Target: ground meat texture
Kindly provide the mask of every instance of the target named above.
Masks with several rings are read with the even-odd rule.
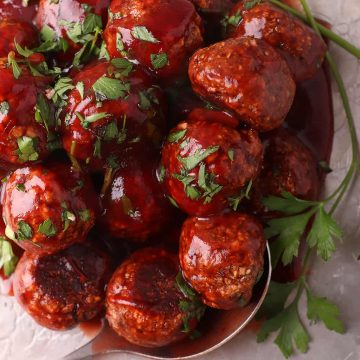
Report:
[[[107,18],[107,10],[111,0],[59,0],[55,1],[51,0],[40,0],[37,15],[35,19],[35,23],[39,30],[48,27],[53,31],[56,38],[64,38],[68,46],[65,52],[61,51],[57,56],[58,60],[65,62],[71,61],[75,53],[81,49],[84,43],[81,39],[89,28],[87,24],[85,31],[83,25],[89,14],[94,14],[102,17],[102,26],[105,26]],[[73,32],[74,26],[83,26]]]
[[[125,59],[117,59],[110,62],[103,61],[93,63],[87,66],[76,75],[73,80],[73,85],[83,84],[83,93],[79,92],[79,87],[74,88],[68,95],[67,103],[61,114],[63,146],[67,152],[80,161],[85,162],[95,170],[108,165],[109,159],[120,158],[126,149],[136,147],[145,148],[143,142],[149,143],[154,147],[160,147],[165,129],[164,113],[165,109],[163,93],[150,76],[140,68],[133,65]]]
[[[111,2],[110,11],[110,19],[104,33],[104,37],[110,57],[126,57],[130,59],[134,59],[154,72],[162,79],[168,81],[186,73],[188,60],[192,53],[203,44],[201,19],[190,1],[184,0],[116,0]]]
[[[301,199],[310,200],[315,200],[319,193],[319,180],[316,161],[310,149],[297,137],[284,127],[267,134],[265,141],[265,156],[263,165],[263,169],[255,183],[251,193],[251,204],[253,209],[259,214],[264,215],[267,211],[262,203],[262,198],[271,195],[280,196],[284,190]]]
[[[180,303],[189,301],[176,285],[176,278],[179,271],[178,260],[175,256],[162,249],[146,248],[136,252],[115,271],[108,285],[106,297],[106,317],[111,327],[120,335],[130,342],[144,347],[162,347],[183,338],[187,335],[183,332],[184,318],[188,315],[178,307]],[[196,322],[192,321],[193,327]]]
[[[102,202],[104,210],[104,214],[101,220],[104,230],[113,236],[119,238],[133,239],[142,241],[146,239],[150,236],[163,231],[166,227],[176,215],[173,208],[166,197],[165,192],[162,186],[158,181],[156,177],[156,163],[147,158],[147,162],[130,161],[118,170],[113,178],[112,182],[105,194]]]
[[[0,57],[7,57],[10,51],[16,51],[15,42],[21,46],[31,48],[37,45],[38,40],[38,36],[36,30],[33,26],[28,23],[14,20],[5,19],[0,22]]]
[[[37,253],[52,253],[65,248],[75,243],[84,241],[87,234],[94,224],[97,207],[97,198],[88,180],[83,174],[71,169],[69,165],[56,163],[46,167],[38,165],[18,169],[8,176],[2,192],[3,216],[4,220],[7,225],[6,232],[7,236],[16,242],[21,247],[27,251]]]
[[[327,48],[325,42],[309,27],[289,13],[284,11],[273,5],[266,2],[260,3],[248,9],[244,8],[244,1],[239,1],[231,11],[229,15],[239,19],[237,26],[229,25],[229,35],[232,37],[241,37],[246,36],[264,40],[270,45],[276,48],[286,60],[297,81],[302,81],[313,77],[322,64]]]
[[[81,245],[75,245],[67,249],[52,255],[38,255],[25,252],[17,266],[14,278],[14,292],[17,299],[26,312],[40,325],[53,330],[68,330],[83,321],[89,321],[103,312],[105,294],[104,290],[109,274],[109,259],[103,254],[89,246]]]
[[[254,130],[237,130],[221,122],[215,121],[210,116],[205,120],[192,120],[181,123],[171,131],[162,151],[162,165],[163,179],[168,191],[170,200],[188,214],[202,216],[213,214],[231,206],[231,198],[241,196],[243,190],[249,181],[256,177],[260,169],[262,158],[262,146],[257,134]]]
[[[0,163],[4,164],[22,165],[46,158],[53,147],[56,137],[53,131],[56,126],[53,104],[46,97],[45,93],[52,79],[48,77],[31,75],[27,67],[20,66],[21,74],[16,80],[13,73],[12,68],[7,66],[7,59],[0,59]]]
[[[189,69],[189,75],[194,91],[203,98],[235,112],[247,124],[260,131],[268,131],[278,127],[282,124],[291,107],[295,93],[295,84],[290,71],[285,61],[273,48],[264,41],[248,38],[241,38],[237,39],[229,39],[198,51],[191,58]]]
[[[180,264],[184,277],[199,294],[207,305],[215,308],[227,310],[246,305],[251,299],[254,285],[262,274],[265,248],[266,242],[261,224],[255,218],[243,213],[233,213],[206,218],[190,218],[184,223],[180,240],[180,248],[179,252]]]

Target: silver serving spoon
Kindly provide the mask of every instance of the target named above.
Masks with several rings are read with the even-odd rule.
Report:
[[[107,325],[104,325],[101,331],[92,341],[65,357],[64,360],[76,360],[88,358],[94,358],[95,355],[100,355],[110,353],[125,353],[142,356],[154,359],[164,359],[181,360],[188,359],[207,354],[223,345],[245,328],[247,324],[251,321],[261,306],[268,291],[272,273],[270,249],[267,243],[267,250],[265,256],[264,273],[261,279],[254,289],[254,294],[250,303],[245,307],[227,311],[211,310],[207,311],[204,319],[201,323],[199,329],[202,336],[194,340],[187,339],[183,341],[161,348],[145,348],[131,344],[111,330]]]

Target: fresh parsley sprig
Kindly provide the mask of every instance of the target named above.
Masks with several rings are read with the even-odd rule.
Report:
[[[307,318],[312,322],[322,321],[328,329],[342,334],[346,330],[340,319],[340,312],[337,306],[325,298],[315,296],[306,280],[310,259],[315,246],[318,254],[326,261],[336,249],[334,239],[341,237],[342,231],[332,216],[347,192],[358,170],[359,164],[359,146],[353,117],[346,89],[340,73],[332,57],[328,51],[326,58],[331,73],[337,84],[344,107],[351,139],[352,153],[352,160],[345,177],[335,191],[324,200],[315,202],[297,199],[290,194],[284,193],[282,197],[269,197],[263,202],[272,210],[280,211],[292,216],[271,220],[266,231],[268,236],[278,236],[273,245],[273,254],[275,261],[282,257],[283,263],[287,264],[298,252],[300,238],[313,218],[313,224],[306,237],[308,248],[304,258],[302,274],[297,281],[287,284],[272,283],[267,298],[264,303],[263,312],[267,317],[258,334],[258,341],[262,342],[272,333],[278,333],[275,342],[283,354],[287,358],[293,354],[295,346],[300,352],[307,352],[310,338],[306,328],[299,314],[299,302],[304,292],[306,292],[307,300]],[[300,0],[306,16],[276,0],[269,0],[275,4],[304,20],[312,26],[319,36],[322,34],[337,43],[356,57],[360,59],[360,50],[316,22],[306,0]],[[286,236],[288,243],[283,242]],[[296,297],[291,298],[294,292]]]
[[[13,253],[12,247],[9,241],[8,242],[4,236],[0,236],[0,270],[2,269],[5,276],[9,276],[14,272],[16,265],[18,261],[18,257]]]

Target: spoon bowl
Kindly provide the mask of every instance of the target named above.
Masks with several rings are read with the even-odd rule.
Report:
[[[64,358],[64,360],[74,360],[90,358],[94,359],[97,355],[101,355],[111,353],[127,353],[154,359],[165,359],[180,360],[189,359],[206,354],[218,348],[227,342],[244,329],[255,316],[262,304],[268,291],[272,273],[270,249],[267,243],[264,266],[264,273],[259,282],[255,285],[252,300],[247,306],[227,311],[223,311],[212,309],[208,309],[198,329],[202,335],[199,338],[192,340],[188,338],[182,341],[165,347],[157,348],[148,348],[142,347],[129,343],[123,338],[119,336],[106,324],[103,327],[99,334],[89,343]]]

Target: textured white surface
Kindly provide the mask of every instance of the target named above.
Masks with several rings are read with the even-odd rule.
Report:
[[[360,254],[360,224],[360,181],[357,181],[336,216],[346,231],[346,236],[338,246],[338,250],[333,259],[327,263],[319,261],[314,264],[311,280],[314,288],[321,294],[336,302],[342,310],[342,317],[347,326],[347,334],[342,336],[327,330],[321,325],[310,326],[310,332],[314,340],[311,344],[309,354],[296,356],[295,359],[338,360],[360,360],[360,312],[359,308],[360,288],[359,274],[360,264],[356,257]],[[88,341],[78,329],[64,333],[57,333],[38,327],[20,308],[12,298],[0,295],[0,360],[24,360],[56,360]],[[313,0],[311,3],[315,12],[329,20],[333,25],[336,32],[360,47],[360,0]],[[253,332],[245,331],[220,349],[198,360],[245,360],[282,359],[281,355],[271,340],[264,344],[257,344]],[[334,188],[343,177],[350,160],[350,142],[342,105],[336,88],[334,92],[335,126],[336,134],[331,166],[335,170],[328,178],[326,186],[327,192]],[[360,62],[333,45],[332,51],[343,75],[351,100],[352,108],[360,137]],[[123,354],[103,356],[101,359],[135,360],[141,358]],[[0,288],[0,293],[5,290]]]

